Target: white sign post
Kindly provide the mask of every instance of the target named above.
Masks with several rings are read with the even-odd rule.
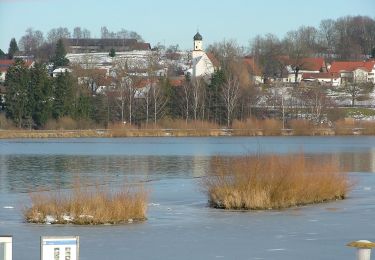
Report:
[[[0,260],[12,260],[12,236],[0,236]]]
[[[79,236],[57,236],[51,237],[53,236],[41,236],[41,260],[79,260]]]

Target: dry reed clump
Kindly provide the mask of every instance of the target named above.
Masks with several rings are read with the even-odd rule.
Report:
[[[289,123],[290,128],[293,129],[293,134],[297,136],[305,136],[314,135],[315,129],[315,128],[311,122],[312,121],[306,120],[291,120]]]
[[[245,120],[234,120],[232,124],[233,131],[235,135],[254,136],[259,134],[259,124],[257,119],[253,118],[249,118]]]
[[[105,137],[109,137],[108,133],[106,132],[94,130],[14,130],[10,131],[9,129],[4,131],[0,131],[0,139],[13,138],[82,138]]]
[[[111,136],[114,137],[129,137],[138,136],[138,131],[139,133],[137,126],[131,124],[127,124],[117,123],[118,124],[113,124],[109,125],[110,133]]]
[[[375,121],[365,121],[361,123],[361,134],[366,135],[375,135]]]
[[[32,206],[24,211],[24,215],[27,222],[34,223],[66,224],[70,223],[80,225],[118,224],[123,223],[127,223],[135,221],[142,221],[146,219],[147,203],[147,193],[143,187],[130,188],[126,186],[121,190],[116,192],[112,192],[98,186],[94,189],[85,188],[78,184],[76,184],[71,194],[66,194],[59,192],[36,193],[31,195]]]
[[[281,135],[282,127],[282,121],[274,119],[264,119],[266,120],[262,120],[258,121],[259,125],[259,129],[260,127],[263,131],[263,135],[270,136],[276,136]]]
[[[93,121],[84,119],[78,120],[76,120],[70,117],[66,116],[61,118],[57,120],[51,119],[45,124],[44,129],[49,130],[68,130],[87,129],[97,129],[98,127]]]
[[[6,118],[5,114],[0,114],[0,130],[3,130],[14,129],[15,127],[12,121],[7,118]]]
[[[163,119],[165,120],[161,120],[158,124],[159,128],[166,129],[171,129],[190,130],[188,129],[195,130],[205,130],[214,129],[218,129],[221,127],[217,124],[212,122],[200,120],[188,120],[188,121],[180,119],[172,120],[174,119]]]
[[[295,155],[291,154],[289,155],[270,155],[250,156],[245,158],[224,160],[219,158],[215,158],[212,164],[212,172],[203,181],[203,186],[208,195],[210,204],[213,207],[227,209],[247,210],[268,209],[277,209],[341,199],[345,198],[352,185],[348,178],[347,174],[341,172],[338,162],[333,160],[327,162],[315,161],[310,161],[304,158],[304,154]]]
[[[353,119],[346,119],[344,120],[340,120],[335,122],[334,124],[335,134],[338,135],[353,135],[353,129],[357,128],[357,122]]]

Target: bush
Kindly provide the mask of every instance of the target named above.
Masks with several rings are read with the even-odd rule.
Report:
[[[215,158],[212,163],[212,172],[204,179],[202,184],[209,198],[210,205],[217,208],[242,210],[273,209],[277,209],[308,204],[323,202],[345,198],[352,185],[348,178],[347,174],[340,172],[338,161],[333,160],[327,162],[307,160],[302,152],[301,154],[277,155],[270,155],[250,156],[238,159],[227,159]]]
[[[94,189],[84,187],[80,184],[75,184],[73,191],[67,195],[60,192],[35,193],[31,195],[32,206],[24,211],[24,215],[27,222],[38,223],[64,224],[68,223],[84,225],[112,224],[116,224],[137,221],[141,221],[146,219],[147,204],[147,193],[141,186],[131,188],[126,186],[121,190],[117,192],[112,192],[98,186]]]

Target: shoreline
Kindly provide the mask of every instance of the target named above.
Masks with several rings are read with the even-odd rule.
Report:
[[[373,136],[375,134],[373,129],[360,128],[349,128],[337,129],[337,130],[328,128],[314,129],[306,129],[302,131],[299,129],[228,129],[222,128],[224,129],[99,129],[77,130],[0,130],[0,139],[4,139],[53,138],[114,138],[137,137],[209,137],[232,136],[307,136]]]

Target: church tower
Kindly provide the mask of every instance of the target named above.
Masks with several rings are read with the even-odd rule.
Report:
[[[192,57],[193,59],[198,58],[204,55],[203,46],[203,39],[202,35],[198,32],[197,32],[193,39],[194,39],[194,48],[192,53]]]
[[[203,38],[199,32],[198,31],[194,37],[194,51],[203,51]]]

